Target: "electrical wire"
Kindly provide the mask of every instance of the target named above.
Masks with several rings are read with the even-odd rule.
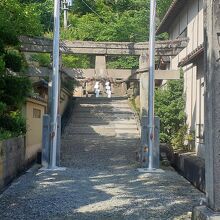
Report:
[[[88,5],[88,3],[83,0],[81,0],[89,9],[101,19],[104,20],[103,17],[98,14],[92,7]]]

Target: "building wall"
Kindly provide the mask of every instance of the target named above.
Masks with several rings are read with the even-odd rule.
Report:
[[[35,100],[36,99],[29,99],[26,101],[25,110],[26,124],[27,128],[26,139],[26,149],[25,156],[28,161],[33,159],[37,154],[37,152],[41,151],[41,147],[42,147],[41,143],[42,137],[42,120],[43,116],[46,112],[46,108],[47,104],[43,102]]]
[[[202,58],[199,58],[202,60],[195,64],[189,64],[183,68],[184,74],[184,91],[186,103],[186,107],[185,110],[187,118],[186,124],[187,123],[190,131],[195,131],[196,138],[195,143],[197,153],[202,157],[204,156],[204,150],[203,139],[199,133],[198,124],[204,124],[204,80],[203,65]],[[172,58],[170,65],[171,69],[178,69],[178,64],[184,57],[195,49],[204,42],[203,11],[203,0],[188,0],[187,4],[186,4],[179,15],[175,20],[171,26],[169,30],[170,38],[175,39],[181,37],[188,37],[189,41],[188,46],[175,57]]]
[[[67,90],[63,89],[61,89],[60,102],[60,114],[61,116],[64,112],[66,108],[69,101],[71,95]]]
[[[25,159],[29,161],[33,160],[37,155],[37,153],[41,151],[42,147],[42,135],[43,115],[48,113],[47,112],[47,103],[45,102],[39,101],[35,99],[30,98],[28,99],[27,99],[26,103],[23,109],[23,115],[25,116],[26,120],[27,131],[26,136],[26,146]],[[60,114],[62,115],[64,112],[70,99],[71,95],[67,90],[63,89],[61,89],[60,102]]]

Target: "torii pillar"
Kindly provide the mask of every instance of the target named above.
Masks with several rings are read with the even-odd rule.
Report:
[[[148,114],[148,94],[149,76],[148,71],[147,71],[140,74],[140,86],[139,84],[140,90],[140,115],[143,116],[147,116]],[[139,69],[145,69],[147,70],[149,66],[149,56],[146,52],[145,54],[142,54],[139,58]]]
[[[139,58],[139,67],[140,81],[139,88],[140,86],[140,104],[141,134],[140,158],[141,166],[143,167],[147,167],[148,163],[148,141],[147,137],[148,129],[148,97],[149,77],[149,70],[148,72],[149,66],[149,57],[148,53],[143,53]],[[159,168],[159,135],[160,125],[159,118],[155,116],[155,143],[153,151],[153,164],[154,168]]]
[[[202,206],[194,208],[192,220],[220,220],[220,1],[206,0],[205,3],[205,47],[207,52],[205,57],[206,62],[205,77],[205,145],[206,149],[205,166],[206,194],[206,203]]]
[[[96,76],[102,78],[102,77],[106,77],[107,75],[107,73],[106,68],[107,70],[106,63],[106,56],[104,55],[97,55],[95,58],[95,72]]]

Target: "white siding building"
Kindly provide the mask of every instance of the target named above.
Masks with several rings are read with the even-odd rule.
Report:
[[[189,38],[188,46],[175,57],[170,59],[170,69],[178,69],[182,66],[184,73],[184,88],[186,103],[185,113],[186,113],[187,120],[186,122],[189,128],[189,131],[195,132],[195,148],[198,156],[204,157],[205,150],[204,147],[204,135],[203,131],[204,125],[204,68],[203,56],[204,52],[203,44],[204,40],[203,9],[203,0],[174,0],[171,5],[159,26],[157,30],[157,34],[168,32],[171,40],[172,39],[187,37]]]

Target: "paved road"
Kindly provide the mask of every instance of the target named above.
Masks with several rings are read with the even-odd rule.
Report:
[[[42,172],[35,167],[15,181],[0,197],[0,220],[6,220],[37,219],[41,220],[52,219],[59,220],[63,219],[86,220],[131,220],[166,219],[188,219],[193,206],[197,205],[203,196],[203,194],[197,190],[181,176],[171,169],[167,169],[164,173],[158,174],[142,174],[137,171],[138,164],[135,161],[135,154],[138,137],[136,131],[130,140],[123,136],[122,128],[119,129],[119,133],[112,131],[113,118],[109,117],[109,121],[105,120],[105,127],[111,123],[109,133],[103,132],[86,121],[91,130],[88,134],[83,134],[81,130],[77,140],[75,134],[70,135],[70,130],[74,130],[74,125],[79,128],[72,119],[63,136],[62,165],[67,167],[67,171]],[[114,120],[118,120],[117,116]]]

